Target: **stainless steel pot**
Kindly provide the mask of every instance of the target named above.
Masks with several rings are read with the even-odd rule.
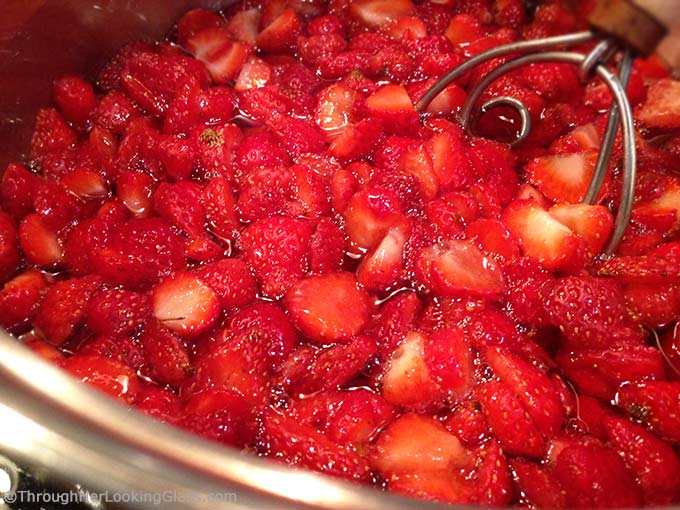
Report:
[[[104,498],[126,508],[149,508],[156,504],[166,509],[293,508],[325,508],[362,509],[426,507],[423,503],[344,483],[309,472],[298,471],[205,441],[130,410],[75,381],[19,344],[16,340],[0,330],[0,451],[37,472],[79,484],[96,493],[105,493]],[[0,4],[0,166],[12,160],[21,160],[29,139],[36,110],[49,102],[51,80],[59,73],[70,72],[91,75],[123,44],[133,39],[162,36],[182,11],[200,4],[216,7],[220,1],[137,0],[108,0],[92,1],[66,0],[3,0]]]

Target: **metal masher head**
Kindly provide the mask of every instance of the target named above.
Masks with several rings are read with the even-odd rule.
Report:
[[[572,64],[579,67],[578,74],[583,84],[595,77],[601,79],[612,93],[613,99],[593,176],[583,202],[594,205],[599,195],[611,160],[614,144],[620,127],[622,131],[623,151],[622,169],[623,173],[621,200],[616,216],[613,232],[604,250],[604,254],[613,254],[620,243],[630,219],[633,204],[636,175],[636,157],[635,134],[632,110],[626,94],[626,88],[629,80],[633,62],[633,52],[614,38],[604,38],[595,31],[585,31],[566,35],[516,42],[496,47],[475,56],[454,69],[434,84],[417,103],[416,107],[419,112],[424,112],[430,103],[449,85],[476,67],[493,59],[510,55],[514,56],[484,76],[471,90],[459,114],[459,120],[465,131],[471,133],[475,119],[475,108],[484,91],[496,80],[503,75],[518,68],[531,64],[552,62]],[[519,99],[509,96],[497,96],[481,104],[481,112],[503,105],[515,109],[519,115],[521,123],[517,137],[510,145],[515,145],[526,139],[531,129],[531,119],[528,108]],[[574,51],[567,51],[562,49],[599,40],[590,52],[585,54]],[[616,72],[608,67],[608,63],[619,50],[623,52]]]

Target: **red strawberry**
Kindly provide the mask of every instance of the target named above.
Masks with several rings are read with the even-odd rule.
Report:
[[[653,83],[649,88],[647,92],[647,97],[637,114],[637,118],[645,125],[650,127],[669,128],[674,128],[680,126],[680,105],[677,100],[677,94],[680,89],[680,85],[677,81],[666,78]]]
[[[437,176],[441,190],[446,191],[461,190],[467,188],[472,182],[474,174],[469,162],[466,157],[466,151],[462,137],[447,131],[444,131],[433,136],[427,143],[426,147],[432,161],[433,171]]]
[[[18,247],[18,233],[12,218],[0,209],[0,283],[7,281],[15,272],[19,264],[20,258]]]
[[[274,216],[256,222],[243,231],[242,244],[244,260],[249,264],[255,275],[265,296],[272,298],[282,297],[295,281],[303,277],[307,269],[308,264],[307,255],[312,232],[307,222],[282,216]]]
[[[134,407],[152,417],[163,422],[173,422],[181,411],[181,407],[179,399],[172,391],[156,386],[146,386],[139,391],[134,402]]]
[[[567,506],[566,500],[567,496],[564,490],[560,485],[559,481],[546,469],[541,465],[528,461],[514,459],[510,461],[510,466],[513,472],[515,482],[527,502],[537,507],[554,508],[563,508]]]
[[[152,292],[152,300],[153,314],[162,324],[183,337],[188,338],[194,337],[211,329],[221,314],[221,303],[214,291],[202,280],[187,272],[178,272],[155,286]]]
[[[286,8],[258,34],[256,41],[257,46],[260,50],[272,53],[279,52],[288,52],[294,48],[298,36],[301,32],[301,21],[294,9],[290,8]]]
[[[309,267],[311,272],[316,273],[334,272],[340,270],[345,255],[346,247],[346,237],[344,232],[335,224],[327,218],[321,218],[315,229],[310,241]]]
[[[335,83],[320,92],[315,115],[315,121],[317,125],[324,132],[330,135],[335,135],[345,130],[353,121],[353,107],[357,97],[357,92],[343,84],[339,83]]]
[[[448,430],[459,438],[465,445],[476,445],[487,438],[489,434],[488,426],[485,418],[479,407],[476,403],[468,403],[456,409],[446,419],[443,423]]]
[[[647,431],[642,427],[622,418],[612,416],[607,419],[604,424],[610,441],[623,458],[626,464],[636,477],[637,481],[642,489],[645,505],[660,505],[669,504],[676,498],[680,488],[680,461],[673,447]]]
[[[48,221],[44,216],[34,213],[25,217],[19,226],[19,237],[20,245],[26,259],[27,263],[42,267],[50,268],[58,265],[63,259],[64,255],[61,241],[55,231],[48,225]],[[3,271],[10,274],[14,272],[15,267],[10,264],[5,267]],[[6,253],[11,254],[11,250]]]
[[[680,398],[680,382],[651,381],[624,385],[619,390],[616,403],[634,419],[647,427],[653,432],[668,440],[675,442],[680,442],[680,417],[676,411]]]
[[[608,240],[613,230],[614,219],[610,211],[603,206],[598,205],[576,204],[558,204],[549,209],[549,214],[582,238],[589,253],[594,255],[599,254]]]
[[[448,40],[454,45],[465,46],[481,37],[483,33],[478,20],[467,14],[459,14],[452,18],[446,30],[445,34]]]
[[[344,272],[309,277],[294,284],[285,296],[285,305],[298,329],[314,342],[321,344],[345,340],[361,332],[370,315],[371,307],[370,296],[357,283],[353,275]]]
[[[424,344],[423,357],[431,378],[435,383],[447,396],[451,395],[455,396],[465,394],[472,384],[473,357],[467,340],[461,329],[456,328],[444,328],[430,334]]]
[[[365,101],[365,107],[370,115],[382,120],[386,129],[389,128],[389,132],[394,133],[403,133],[411,131],[417,126],[419,118],[413,103],[404,87],[400,85],[385,85],[368,97]]]
[[[593,174],[597,155],[591,151],[583,153],[577,153],[565,155],[553,155],[535,159],[527,165],[526,170],[529,181],[537,187],[547,198],[560,202],[574,203],[582,202]]]
[[[129,123],[138,113],[133,103],[130,99],[124,92],[117,90],[112,90],[102,98],[93,113],[93,120],[96,125],[117,134],[124,133]]]
[[[227,179],[220,177],[216,177],[209,182],[202,191],[202,201],[208,223],[208,228],[214,235],[223,240],[229,240],[233,238],[235,231],[239,225],[236,215],[233,192],[232,188]]]
[[[195,34],[187,40],[186,47],[197,59],[205,64],[214,82],[219,83],[226,83],[236,78],[242,66],[249,54],[250,50],[244,43],[233,40],[227,30],[221,27],[208,27]]]
[[[0,291],[0,326],[7,330],[13,331],[21,328],[31,321],[49,287],[48,281],[44,274],[35,270],[27,270],[16,276],[5,284]]]
[[[100,218],[91,218],[80,222],[73,228],[69,231],[64,243],[64,258],[66,265],[71,273],[80,276],[94,272],[95,268],[96,253],[99,249],[104,247],[110,231],[110,228],[106,221]]]
[[[98,273],[111,283],[122,285],[132,288],[147,286],[157,281],[159,277],[175,270],[180,270],[185,266],[183,241],[170,227],[166,222],[158,218],[134,219],[125,224],[116,227],[112,230],[105,248],[100,249],[96,256],[96,268]]]
[[[165,170],[170,177],[177,180],[189,179],[193,171],[197,154],[196,147],[190,140],[186,140],[175,136],[165,136],[160,139],[158,144],[159,158]]]
[[[289,168],[260,168],[249,173],[243,183],[237,204],[238,214],[240,220],[245,223],[256,222],[278,214],[289,212],[293,209],[293,202],[296,192],[294,184],[295,176]]]
[[[633,320],[653,329],[661,329],[673,321],[677,316],[677,312],[680,307],[680,286],[676,284],[628,284],[623,287],[626,304],[630,315]]]
[[[472,244],[466,241],[451,240],[445,243],[428,247],[421,251],[416,262],[416,276],[419,282],[438,295],[448,296],[457,295],[462,293],[477,296],[497,297],[504,291],[504,283],[501,271],[492,259],[488,258]]]
[[[141,218],[145,218],[151,215],[152,211],[152,196],[155,185],[153,178],[147,174],[135,171],[124,171],[118,177],[116,183],[116,192],[119,199],[135,217]]]
[[[144,358],[148,365],[151,377],[162,384],[166,384],[176,388],[180,386],[193,371],[187,351],[180,339],[159,322],[151,320],[146,325],[140,339]]]
[[[259,88],[264,86],[272,80],[273,72],[271,66],[261,59],[252,55],[244,64],[234,84],[234,90],[237,92],[243,92],[247,90]]]
[[[281,144],[273,135],[270,131],[263,130],[250,133],[241,141],[236,150],[235,155],[236,160],[242,173],[247,174],[252,170],[262,167],[268,167],[285,166],[290,162],[290,158]]]
[[[195,130],[196,143],[200,165],[207,178],[226,177],[231,182],[235,181],[236,164],[240,161],[241,156],[235,154],[236,149],[243,139],[243,135],[240,129],[232,123],[224,125]]]
[[[55,182],[47,181],[39,188],[34,198],[34,207],[36,212],[42,215],[47,225],[54,229],[58,230],[73,222],[83,216],[84,211],[83,202],[76,196]]]
[[[93,276],[89,276],[82,278],[76,278],[60,281],[50,288],[36,314],[33,322],[35,329],[41,333],[52,345],[61,345],[75,332],[76,328],[85,316],[87,304],[100,284],[100,278]]]
[[[235,13],[227,22],[226,27],[230,34],[237,40],[254,46],[258,32],[258,25],[260,20],[261,12],[260,8],[252,8],[250,9],[242,10]]]
[[[133,370],[119,362],[102,356],[90,355],[75,355],[60,362],[61,367],[79,380],[88,384],[110,396],[129,404],[134,401],[141,386],[139,379]]]
[[[583,277],[567,277],[558,279],[545,305],[552,323],[560,328],[566,336],[574,341],[576,345],[582,345],[598,347],[607,347],[623,341],[636,341],[640,335],[626,322],[627,314],[621,286],[609,278]]]
[[[505,265],[513,261],[519,257],[519,246],[510,234],[505,226],[499,220],[483,219],[479,219],[467,226],[465,230],[465,236],[472,241],[485,253],[491,256],[500,264]]]
[[[149,297],[143,294],[121,289],[106,289],[95,294],[90,300],[87,306],[86,324],[91,331],[98,335],[108,336],[125,335],[138,332],[147,319],[151,316],[151,307]]]
[[[68,120],[78,125],[84,125],[97,105],[97,98],[90,84],[79,77],[70,75],[64,75],[57,79],[53,84],[53,94],[54,100],[57,106]]]
[[[400,201],[394,192],[387,190],[376,190],[367,188],[356,193],[350,200],[344,212],[345,224],[345,229],[351,241],[360,249],[366,250],[372,248],[383,238],[390,228],[405,223],[405,218],[401,211]]]
[[[535,327],[543,326],[549,323],[548,316],[543,306],[547,298],[551,293],[555,281],[551,274],[530,258],[522,257],[511,263],[504,268],[504,273],[507,284],[507,298],[515,317],[522,322]]]
[[[91,356],[101,356],[112,359],[125,365],[135,370],[140,369],[144,363],[144,360],[140,346],[134,341],[128,337],[122,336],[111,337],[107,336],[99,336],[88,340],[85,344],[80,347],[78,351],[78,355]]]
[[[367,290],[378,293],[387,292],[398,284],[403,275],[403,262],[402,264],[404,246],[408,239],[408,232],[405,228],[392,227],[376,247],[364,257],[357,269],[357,279]]]
[[[384,303],[377,314],[373,316],[365,332],[377,340],[379,350],[383,356],[389,356],[395,350],[406,334],[412,327],[422,308],[422,304],[416,294],[412,292],[400,292],[393,296]]]
[[[239,259],[224,259],[201,267],[197,273],[200,278],[211,287],[220,299],[224,310],[229,310],[235,308],[239,308],[250,303],[256,299],[257,287],[255,280],[249,270],[247,265]]]
[[[406,16],[413,14],[415,8],[410,0],[387,1],[385,0],[360,0],[349,3],[349,12],[351,16],[364,25],[372,29],[386,26]]]
[[[43,340],[35,333],[30,333],[25,335],[22,335],[20,339],[22,344],[29,349],[35,354],[48,361],[54,363],[64,359],[64,356],[60,350]]]
[[[16,163],[10,163],[4,171],[0,185],[0,197],[2,200],[3,207],[16,221],[33,211],[34,198],[37,191],[41,186],[41,179],[36,175],[31,172],[25,167]]]
[[[267,125],[276,136],[288,153],[294,157],[304,153],[321,153],[326,146],[324,138],[316,127],[302,120],[290,117],[285,117],[281,115],[274,115],[267,121]]]
[[[218,27],[224,24],[224,19],[218,14],[208,10],[199,8],[188,11],[181,17],[177,23],[178,41],[180,45],[186,45],[187,41],[191,39],[196,34],[204,29],[211,27]]]
[[[43,156],[52,151],[72,147],[77,142],[77,135],[66,123],[61,114],[54,109],[43,109],[38,112],[34,129],[31,141],[31,156],[36,157]]]
[[[294,417],[285,415],[271,409],[264,413],[262,421],[263,443],[270,457],[281,460],[292,465],[321,471],[328,475],[345,478],[356,481],[367,480],[370,474],[370,470],[368,464],[353,448],[340,446],[310,426],[302,424]]]
[[[80,167],[63,176],[60,180],[60,185],[69,192],[83,200],[94,199],[101,199],[107,197],[109,190],[107,185],[99,172],[85,167]]]
[[[546,446],[538,428],[513,389],[509,386],[500,382],[490,381],[480,386],[477,393],[477,397],[481,405],[493,436],[498,440],[503,450],[510,454],[530,457],[541,458],[546,451]]]
[[[201,107],[202,92],[200,83],[193,76],[177,85],[177,90],[173,99],[168,105],[163,124],[163,132],[167,134],[181,134],[189,132],[199,121],[199,111]]]
[[[617,256],[606,261],[598,268],[598,274],[613,277],[622,282],[631,283],[663,284],[680,283],[680,253],[675,253],[674,248],[680,246],[676,243],[666,243],[666,253],[658,253],[652,252],[646,255],[636,256]]]
[[[173,184],[163,183],[154,191],[153,201],[155,211],[170,223],[176,226],[193,238],[199,238],[205,235],[204,229],[206,220],[205,211],[201,202],[201,189],[191,181],[180,181]]]

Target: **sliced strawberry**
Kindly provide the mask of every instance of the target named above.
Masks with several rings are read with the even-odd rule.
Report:
[[[37,191],[40,187],[41,179],[36,175],[31,172],[25,167],[16,163],[10,163],[4,171],[0,185],[0,197],[2,200],[3,207],[16,221],[33,211],[34,198]]]
[[[487,257],[473,245],[466,241],[452,240],[444,243],[428,247],[421,251],[416,263],[416,276],[420,283],[439,295],[450,296],[465,294],[479,296],[497,297],[504,291],[504,283],[501,271],[494,261]]]
[[[262,87],[269,83],[273,77],[273,71],[270,65],[258,57],[250,56],[243,66],[234,84],[234,91],[241,92],[248,90]]]
[[[210,27],[202,30],[188,39],[186,45],[188,50],[194,55],[196,59],[204,63],[215,83],[226,83],[237,77],[250,52],[249,48],[243,43],[232,39],[227,29],[220,27]]]
[[[382,240],[370,253],[365,256],[357,269],[357,280],[368,290],[372,292],[387,292],[399,282],[403,272],[403,265],[402,261],[404,246],[408,238],[408,233],[398,226],[390,229]]]
[[[352,17],[366,26],[373,29],[386,26],[404,17],[409,16],[414,13],[415,8],[410,0],[399,0],[395,1],[381,0],[361,0],[349,2],[349,12]]]
[[[560,202],[565,202],[574,204],[582,201],[593,175],[596,161],[596,155],[592,150],[582,153],[547,156],[535,159],[527,165],[526,169],[528,180],[540,190],[548,199]]]
[[[431,417],[407,412],[389,425],[380,435],[371,452],[371,465],[379,472],[389,480],[402,474],[427,472],[446,471],[453,472],[457,469],[470,466],[471,459],[468,452],[454,435],[450,433],[437,421]]]
[[[67,124],[64,119],[58,111],[54,109],[43,109],[38,112],[34,129],[31,141],[31,156],[36,157],[43,156],[52,151],[72,147],[77,142],[77,134]]]
[[[264,295],[274,299],[282,297],[295,282],[303,277],[308,268],[308,252],[312,232],[308,223],[303,220],[289,218],[282,216],[273,216],[254,223],[244,230],[242,238],[243,259],[250,265]]]
[[[680,417],[676,411],[680,397],[680,382],[655,381],[623,385],[619,390],[617,397],[617,405],[625,411],[635,420],[639,422],[661,437],[676,443],[680,441]]]
[[[25,217],[19,226],[19,237],[20,245],[28,263],[34,265],[42,267],[49,268],[56,266],[62,261],[64,256],[62,244],[56,232],[47,224],[48,222],[44,216],[34,213]],[[10,265],[5,266],[4,271],[10,274],[14,272],[15,268]]]
[[[301,32],[301,21],[294,9],[290,8],[286,8],[258,34],[256,41],[257,46],[260,50],[268,52],[286,52],[291,50],[295,47],[297,39]]]
[[[49,287],[48,281],[44,274],[35,270],[27,270],[16,276],[5,284],[0,291],[0,326],[7,330],[14,331],[21,328],[31,321]]]
[[[539,205],[531,200],[515,200],[503,211],[502,219],[510,232],[519,242],[523,254],[535,260],[550,270],[572,270],[583,265],[584,241],[562,223],[558,221]]]
[[[641,107],[637,114],[637,118],[645,125],[650,127],[669,128],[680,127],[680,104],[677,99],[678,92],[680,91],[680,83],[671,79],[666,78],[655,82],[648,88],[646,100]]]
[[[232,239],[235,231],[239,224],[236,215],[233,193],[232,188],[227,179],[220,177],[212,179],[202,191],[202,201],[205,209],[208,226],[212,233],[221,239],[226,240]]]
[[[468,391],[472,384],[473,366],[473,356],[463,331],[457,328],[444,328],[429,335],[424,345],[423,356],[431,378],[447,396],[456,396],[464,394]]]
[[[155,190],[153,198],[154,210],[162,217],[185,232],[192,237],[203,237],[206,218],[205,211],[201,202],[201,189],[195,184],[188,181],[180,181],[173,184],[163,183]]]
[[[100,173],[88,168],[81,167],[65,175],[61,178],[60,183],[63,187],[73,194],[83,199],[100,199],[108,196],[108,188]]]
[[[513,472],[515,482],[527,503],[540,507],[551,508],[562,508],[566,507],[566,500],[567,496],[564,490],[560,485],[558,480],[547,470],[538,464],[528,461],[514,459],[510,461],[510,466]]]
[[[106,289],[95,294],[90,300],[87,306],[86,324],[91,331],[98,335],[108,336],[123,335],[139,332],[146,321],[151,315],[151,305],[147,295],[121,289]]]
[[[255,300],[257,289],[256,283],[246,264],[242,261],[238,259],[225,259],[201,267],[198,271],[198,276],[213,289],[220,299],[225,310],[229,310],[235,308],[239,308],[250,303]]]
[[[240,170],[245,174],[255,169],[263,167],[274,167],[287,165],[290,161],[290,157],[286,152],[284,148],[274,135],[269,130],[250,133],[241,141],[236,150],[235,154]],[[273,114],[267,117],[269,118],[274,115]]]
[[[150,368],[151,377],[162,384],[167,384],[177,389],[193,372],[188,353],[181,340],[168,329],[160,323],[152,320],[145,326],[144,331],[140,338],[144,358]]]
[[[511,235],[505,226],[499,220],[485,219],[480,219],[466,226],[465,233],[466,238],[472,241],[485,253],[489,255],[496,261],[503,266],[519,258],[520,254],[519,245]]]
[[[60,350],[43,340],[35,333],[31,333],[24,335],[20,338],[22,344],[27,348],[40,357],[53,363],[64,359],[64,356]]]
[[[670,445],[647,431],[642,427],[622,418],[612,416],[607,419],[604,424],[609,439],[615,448],[623,457],[625,463],[636,477],[637,481],[641,487],[646,505],[662,505],[671,503],[677,496],[680,486],[680,461],[675,451]]]
[[[78,355],[95,356],[102,356],[119,362],[135,370],[140,369],[144,363],[144,359],[141,348],[137,342],[128,337],[122,336],[99,336],[90,339],[78,349]]]
[[[401,211],[400,202],[396,194],[387,190],[379,190],[365,189],[356,193],[350,200],[344,212],[345,224],[345,229],[351,241],[360,249],[369,249],[375,246],[384,236],[390,228],[405,222],[405,218]]]
[[[53,84],[53,95],[55,103],[66,119],[76,124],[81,125],[85,124],[93,111],[97,105],[97,98],[90,83],[77,76],[65,75],[58,78]]]
[[[402,85],[385,85],[368,97],[365,102],[366,109],[368,110],[369,114],[384,121],[385,127],[389,127],[390,132],[398,133],[411,131],[417,124],[419,119],[413,103],[406,90]]]
[[[100,391],[110,396],[129,404],[134,401],[141,386],[140,382],[135,372],[124,364],[102,356],[75,355],[60,362],[60,366],[80,381],[88,384]]]
[[[676,284],[643,284],[624,284],[624,296],[629,313],[633,320],[653,329],[662,329],[673,321],[677,316],[677,312],[680,307],[680,286]]]
[[[468,403],[458,408],[449,415],[443,423],[448,430],[455,435],[466,445],[476,445],[486,439],[489,435],[488,425],[483,414],[476,403]]]
[[[172,423],[181,412],[181,405],[179,399],[175,393],[167,389],[155,386],[146,386],[139,391],[136,397],[134,404],[135,408],[160,421]]]
[[[135,217],[142,218],[150,216],[152,209],[152,195],[155,187],[155,183],[152,177],[144,173],[135,171],[127,171],[121,173],[118,177],[116,185],[117,196]]]
[[[352,274],[344,272],[307,277],[292,286],[285,296],[285,305],[298,329],[315,342],[321,344],[345,340],[361,332],[370,315],[371,306],[370,297],[358,284]]]
[[[346,248],[346,235],[337,225],[327,218],[322,218],[316,226],[310,242],[309,266],[311,273],[322,273],[340,271],[344,259]]]
[[[19,234],[14,223],[10,216],[0,209],[0,283],[7,281],[15,272],[19,264],[20,258],[18,247],[19,247],[19,236],[21,236],[22,248],[25,251],[24,247],[26,235],[24,227],[20,227]]]
[[[185,272],[179,272],[164,280],[154,287],[152,294],[153,315],[164,325],[181,336],[187,338],[197,336],[211,329],[220,315],[221,305],[219,298],[211,288],[203,281],[195,276]]]
[[[422,304],[414,292],[400,292],[393,296],[384,303],[377,314],[373,316],[366,329],[366,333],[370,335],[378,341],[379,350],[383,356],[390,356],[413,325],[422,308]]]
[[[329,151],[333,156],[343,159],[356,159],[367,156],[372,150],[382,134],[383,125],[381,121],[370,118],[366,118],[346,128],[332,140]]]
[[[67,268],[75,275],[80,276],[94,272],[95,268],[96,252],[105,246],[110,230],[105,220],[98,218],[93,218],[79,222],[68,234],[64,243],[64,258]]]
[[[606,261],[599,267],[598,274],[613,277],[621,282],[630,283],[663,284],[680,283],[680,255],[670,250],[667,254],[662,253],[658,254],[652,252],[646,255],[636,256],[622,256],[614,257]],[[680,245],[676,243],[669,243],[661,246],[671,247]]]
[[[218,14],[206,9],[197,8],[186,12],[182,16],[177,23],[178,41],[180,45],[186,45],[187,41],[191,39],[196,34],[207,28],[214,27],[218,27],[224,24],[224,19]]]
[[[434,172],[436,174],[442,191],[462,190],[471,184],[474,174],[466,157],[463,139],[449,132],[444,131],[433,136],[427,144],[427,149],[431,158]]]
[[[522,322],[531,326],[539,327],[549,323],[548,315],[544,308],[544,304],[551,293],[555,280],[552,275],[532,259],[524,257],[511,263],[504,268],[508,301],[516,318]]]
[[[260,8],[252,8],[236,12],[227,22],[226,28],[232,37],[237,40],[245,43],[249,45],[255,45],[261,13]]]
[[[584,240],[588,252],[594,255],[599,254],[608,240],[613,230],[614,219],[611,213],[606,207],[598,205],[576,204],[558,204],[549,209],[549,214]]]
[[[464,46],[480,38],[484,34],[478,20],[467,14],[459,14],[452,18],[445,32],[446,38],[454,45]]]
[[[93,115],[94,122],[97,126],[118,134],[124,133],[128,124],[138,113],[131,99],[123,92],[119,90],[112,90],[101,99]]]
[[[85,316],[87,304],[100,284],[100,278],[93,276],[88,276],[83,278],[74,278],[58,282],[50,288],[36,314],[33,325],[52,345],[61,345],[68,339]]]
[[[316,127],[311,124],[299,119],[277,115],[273,115],[266,123],[278,139],[282,145],[293,158],[305,153],[321,153],[326,146],[324,137]]]

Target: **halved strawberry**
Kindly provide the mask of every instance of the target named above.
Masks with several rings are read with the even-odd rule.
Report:
[[[309,268],[312,273],[316,273],[335,272],[340,270],[345,256],[346,246],[346,235],[343,230],[330,220],[324,217],[318,223],[311,238],[310,243]]]
[[[614,219],[610,211],[606,207],[599,205],[575,204],[566,204],[560,203],[549,209],[549,214],[582,238],[589,253],[593,255],[599,254],[608,240],[613,230]]]
[[[202,191],[202,202],[205,209],[209,230],[220,239],[227,240],[232,239],[235,231],[239,225],[236,215],[232,188],[226,178],[218,177],[211,180]]]
[[[594,149],[586,152],[561,155],[553,155],[536,158],[527,164],[526,171],[528,180],[534,185],[550,200],[575,204],[582,201],[593,175],[597,157]]]
[[[116,182],[116,192],[118,197],[121,201],[130,211],[135,217],[142,218],[150,216],[152,212],[152,202],[151,198],[155,185],[153,178],[147,174],[135,171],[125,171],[120,174]]]
[[[551,474],[549,470],[542,466],[533,462],[519,459],[514,459],[510,461],[510,466],[513,472],[515,482],[522,493],[527,502],[538,507],[553,508],[561,508],[566,507],[566,494],[564,490],[560,485],[558,480]]]
[[[680,441],[680,415],[676,412],[680,396],[680,382],[650,381],[623,385],[619,390],[616,401],[617,405],[629,414],[632,418],[663,438],[676,443]]]
[[[88,328],[97,335],[109,336],[132,334],[139,332],[146,321],[151,315],[151,305],[147,295],[122,289],[106,289],[95,294],[88,303],[86,321]]]
[[[577,269],[583,265],[583,257],[585,248],[584,241],[566,226],[557,220],[546,210],[532,200],[515,200],[502,212],[502,220],[506,225],[511,234],[519,241],[523,254],[537,261],[548,269],[567,271]]]
[[[525,256],[505,266],[504,271],[506,283],[506,293],[508,302],[511,307],[513,315],[520,321],[530,326],[539,327],[549,323],[548,315],[544,307],[546,300],[552,291],[555,279],[550,273],[532,259]]]
[[[408,232],[396,225],[389,230],[383,239],[374,249],[363,258],[357,270],[357,280],[368,290],[374,292],[387,292],[397,283],[402,276],[403,266],[402,262],[404,245],[408,239]]]
[[[44,216],[34,213],[25,217],[19,226],[19,237],[20,245],[28,263],[34,265],[47,268],[51,268],[62,262],[64,256],[62,244],[57,233],[49,226],[47,221]],[[10,270],[10,274],[14,271],[15,267],[7,266],[4,271]]]
[[[48,281],[44,274],[35,270],[27,270],[16,276],[5,284],[0,291],[0,325],[5,329],[12,331],[19,329],[28,323],[32,319],[49,287]]]
[[[234,91],[241,92],[251,89],[263,87],[273,78],[273,71],[270,65],[258,57],[250,56],[243,65],[234,85]]]
[[[56,109],[50,108],[40,110],[36,117],[36,122],[31,140],[31,156],[36,157],[43,156],[52,151],[72,147],[77,142],[77,136],[74,130],[70,128],[60,113]]]
[[[194,55],[196,59],[204,63],[215,83],[227,83],[237,77],[250,52],[249,48],[243,43],[232,39],[228,30],[221,27],[208,27],[195,34],[187,40],[187,49]]]
[[[386,26],[414,13],[415,7],[410,0],[357,0],[349,3],[349,14],[358,21],[368,27],[373,29]]]
[[[466,238],[472,241],[485,253],[492,257],[503,266],[517,259],[520,255],[520,249],[518,243],[512,236],[504,225],[499,220],[486,219],[482,218],[475,221],[468,225],[465,230],[465,234]]]
[[[392,227],[405,224],[407,218],[402,214],[400,201],[394,192],[382,189],[374,189],[366,188],[356,193],[349,201],[344,211],[345,229],[350,239],[358,249],[365,250],[374,247]]]
[[[151,377],[157,381],[175,388],[179,387],[193,372],[188,352],[179,338],[159,322],[151,320],[146,325],[140,339],[144,358],[148,365]]]
[[[502,273],[496,263],[468,241],[451,240],[425,248],[421,251],[416,262],[416,277],[421,284],[441,296],[452,296],[464,294],[478,296],[497,297],[505,290]]]
[[[488,438],[489,434],[488,424],[481,410],[477,404],[473,402],[468,402],[457,408],[449,415],[448,415],[443,423],[448,430],[459,438],[465,445],[472,446],[476,445]]]
[[[680,306],[680,284],[663,284],[635,283],[624,285],[623,289],[625,301],[630,315],[633,320],[653,329],[662,329],[676,319],[678,310]]]
[[[370,335],[377,340],[380,351],[383,356],[391,356],[408,331],[412,329],[417,317],[422,309],[422,304],[416,294],[412,292],[399,292],[384,303],[377,314],[373,316],[371,321],[366,329],[366,333]]]
[[[298,329],[315,342],[321,344],[346,340],[362,331],[370,315],[371,304],[369,295],[358,284],[353,274],[343,272],[308,277],[293,285],[285,296],[285,305]]]
[[[452,44],[462,46],[466,45],[478,39],[484,35],[481,27],[479,21],[472,16],[467,14],[460,14],[453,17],[446,29],[445,36]]]
[[[256,41],[261,14],[260,8],[252,8],[236,12],[226,23],[226,28],[232,37],[237,40],[252,46]]]
[[[256,41],[257,46],[260,50],[268,52],[286,52],[292,50],[295,46],[297,39],[301,32],[302,28],[301,20],[293,8],[286,8],[258,34]]]
[[[140,369],[145,363],[141,348],[136,340],[126,336],[97,336],[87,340],[84,345],[79,346],[78,355],[88,355],[103,356],[112,359],[125,365],[135,370]]]
[[[181,17],[177,23],[177,31],[178,41],[180,45],[186,45],[191,38],[198,33],[207,28],[214,27],[221,27],[224,23],[224,19],[218,14],[206,9],[197,8],[188,11]]]
[[[205,235],[204,229],[206,220],[206,214],[201,199],[201,188],[191,181],[179,181],[173,184],[165,183],[160,184],[154,193],[153,198],[154,209],[158,215],[177,227],[193,238],[199,238]]]
[[[209,330],[220,316],[221,308],[220,300],[212,289],[203,281],[197,277],[187,272],[178,272],[155,286],[152,292],[152,300],[153,314],[162,324],[183,337],[189,338],[197,336]]]
[[[110,396],[129,404],[134,401],[141,387],[141,383],[133,370],[125,365],[107,357],[92,355],[76,355],[60,361],[59,365],[77,379],[94,387]]]
[[[389,128],[388,132],[395,133],[406,133],[412,130],[417,126],[419,119],[418,114],[412,101],[406,89],[401,85],[396,85],[390,84],[380,88],[365,100],[365,106],[369,114],[384,121],[385,128]]]
[[[85,167],[80,167],[65,175],[60,179],[60,184],[69,191],[82,199],[100,199],[106,197],[109,191],[107,185],[99,172]]]
[[[230,258],[225,259],[200,267],[198,271],[198,276],[211,287],[221,300],[224,310],[229,310],[235,308],[239,308],[250,303],[255,300],[257,291],[257,285],[254,278],[250,272],[248,267],[242,260]]]
[[[395,22],[389,25],[386,29],[386,33],[396,40],[409,39],[419,39],[425,37],[427,34],[427,27],[423,21],[414,16],[406,16],[400,18]]]
[[[4,171],[0,185],[0,197],[2,200],[3,208],[17,221],[29,213],[33,211],[34,198],[37,191],[41,186],[41,179],[25,167],[17,163],[10,163]]]
[[[315,114],[315,120],[320,129],[330,135],[335,135],[341,132],[349,125],[353,122],[353,107],[357,97],[357,92],[341,83],[336,83],[328,87],[320,92],[317,106]]]
[[[673,128],[680,127],[680,103],[677,98],[680,91],[680,82],[667,78],[655,82],[648,88],[646,100],[637,113],[637,118],[645,125],[650,127],[669,128]]]
[[[432,168],[439,182],[441,191],[447,191],[462,190],[471,184],[474,177],[474,173],[467,158],[466,152],[463,139],[447,131],[444,131],[435,135],[427,142],[426,147],[432,161]]]
[[[26,238],[25,229],[22,234],[21,226],[18,234],[14,222],[10,216],[0,209],[0,283],[7,281],[15,272],[20,261],[19,248],[19,234],[22,238],[22,250],[24,243],[23,238]]]
[[[97,98],[90,83],[77,76],[65,75],[58,78],[53,84],[53,95],[55,103],[64,115],[66,119],[76,124],[82,124],[86,123],[97,104]]]
[[[647,255],[633,256],[622,256],[614,257],[604,262],[598,269],[598,274],[615,278],[624,283],[665,284],[675,284],[680,283],[680,253],[657,254],[649,251]],[[659,246],[680,246],[677,242]]]

